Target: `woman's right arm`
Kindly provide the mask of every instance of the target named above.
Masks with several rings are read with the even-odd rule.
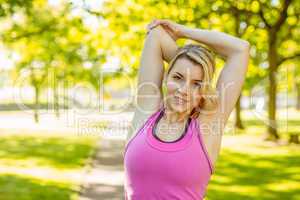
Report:
[[[176,43],[176,42],[162,26],[158,26],[155,28],[159,29],[160,41],[162,52],[163,58],[168,64],[176,54],[177,51],[179,47],[178,46]]]
[[[127,138],[131,138],[135,133],[136,130],[144,123],[145,117],[157,110],[163,98],[162,93],[162,84],[164,72],[164,67],[163,60],[169,62],[175,55],[178,48],[177,44],[173,39],[160,25],[150,30],[146,36],[140,62],[138,77],[137,91],[136,98],[136,102],[134,114],[129,132]]]
[[[160,25],[154,28],[147,34],[142,52],[139,71],[138,75],[137,94],[137,108],[142,111],[149,111],[156,110],[156,107],[162,99],[162,84],[164,72],[164,67],[163,60],[169,62],[173,57],[176,53],[178,47],[177,46],[175,41],[171,37]]]

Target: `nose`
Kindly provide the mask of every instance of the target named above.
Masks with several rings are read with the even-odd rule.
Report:
[[[189,87],[187,82],[186,82],[181,85],[180,86],[178,89],[178,92],[183,96],[187,96],[187,95],[189,91]]]

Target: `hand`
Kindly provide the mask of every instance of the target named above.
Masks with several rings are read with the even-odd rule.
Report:
[[[164,29],[175,41],[180,38],[184,38],[185,36],[184,34],[187,29],[187,27],[183,25],[181,25],[170,20],[166,19],[154,19],[152,22],[147,25],[147,35],[151,30],[152,29],[156,27],[156,26],[161,25]]]

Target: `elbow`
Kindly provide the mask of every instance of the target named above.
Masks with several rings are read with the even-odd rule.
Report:
[[[240,51],[241,49],[241,51],[249,53],[250,51],[250,47],[251,47],[250,43],[246,40],[242,40],[241,43]]]
[[[231,51],[226,51],[225,56],[226,57],[228,58],[233,56],[234,58],[237,54],[238,56],[243,55],[247,55],[248,58],[250,55],[250,47],[251,47],[250,43],[246,40],[241,40],[241,38]]]
[[[160,25],[159,25],[155,27],[150,30],[151,33],[156,35],[157,37],[161,37],[164,33],[165,35],[165,31],[164,28]]]
[[[231,57],[235,57],[238,56],[238,57],[242,56],[247,58],[247,60],[250,56],[250,48],[251,46],[249,42],[245,40],[240,40],[240,42],[238,46],[236,48],[226,55],[227,59]]]
[[[249,42],[245,40],[241,40],[239,45],[238,48],[236,48],[234,52],[233,51],[231,55],[233,56],[236,55],[247,55],[245,56],[250,57],[250,48],[251,46]]]

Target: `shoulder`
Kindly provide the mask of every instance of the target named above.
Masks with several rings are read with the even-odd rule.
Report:
[[[158,106],[152,108],[148,110],[142,110],[138,108],[135,108],[131,122],[130,124],[129,122],[128,132],[126,138],[126,143],[137,134],[138,131],[145,125],[147,121],[149,121],[151,117],[155,115],[161,108],[161,106],[160,105],[156,105]]]
[[[229,117],[228,114],[223,111],[220,105],[219,103],[213,110],[209,111],[202,111],[196,119],[200,127],[201,128],[205,128],[208,132],[209,130],[208,134],[211,135],[222,134],[223,132]]]

